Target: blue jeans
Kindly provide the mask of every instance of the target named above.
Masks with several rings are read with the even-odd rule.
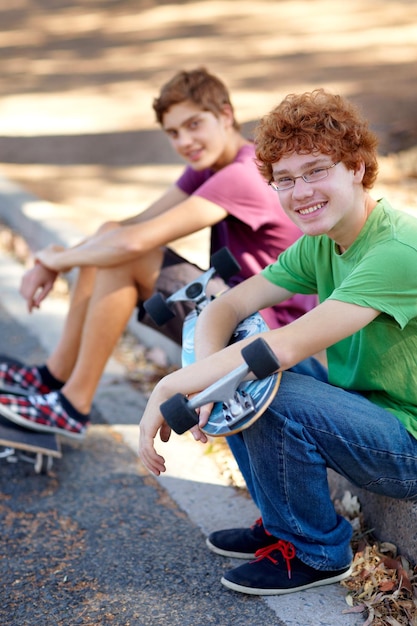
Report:
[[[265,414],[247,430],[228,438],[229,445],[236,459],[252,497],[259,509],[266,529],[275,536],[293,543],[301,560],[316,569],[329,570],[341,569],[351,561],[351,524],[336,513],[330,496],[326,468],[331,468],[359,487],[394,498],[405,499],[417,499],[417,441],[391,413],[378,407],[359,394],[346,391],[328,384],[326,370],[315,359],[309,359],[283,374],[278,394]]]

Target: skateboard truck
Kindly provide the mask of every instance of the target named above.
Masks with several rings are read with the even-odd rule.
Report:
[[[1,447],[0,450],[0,459],[6,459],[10,462],[14,462],[15,460],[15,452],[14,448],[8,447]]]
[[[198,415],[195,410],[206,404],[217,403],[222,403],[225,422],[231,431],[239,422],[247,417],[256,413],[256,408],[251,396],[238,388],[249,372],[252,371],[258,379],[266,378],[279,369],[279,361],[269,346],[262,338],[258,338],[243,348],[241,352],[245,362],[227,374],[203,391],[189,400],[180,393],[174,395],[160,406],[161,413],[168,424],[177,434],[181,434],[198,424]]]
[[[250,395],[243,390],[242,391],[236,390],[234,396],[224,403],[223,404],[223,413],[225,421],[231,429],[238,425],[242,420],[256,413],[256,407]]]
[[[52,469],[53,463],[53,457],[39,452],[30,454],[26,454],[21,450],[10,447],[2,447],[0,450],[0,459],[4,459],[10,463],[15,463],[22,461],[33,465],[36,474],[47,474]]]
[[[10,463],[16,463],[22,461],[31,464],[37,474],[46,474],[51,470],[54,458],[62,458],[60,444],[55,434],[38,432],[24,428],[0,416],[0,459],[4,459]]]
[[[210,300],[207,298],[206,291],[207,285],[216,273],[226,282],[232,276],[240,271],[240,266],[236,260],[227,248],[223,248],[211,256],[211,267],[198,278],[177,291],[166,299],[159,293],[155,293],[152,297],[145,301],[143,305],[146,311],[157,325],[161,326],[176,316],[171,307],[176,302],[184,301],[193,302],[198,314]]]

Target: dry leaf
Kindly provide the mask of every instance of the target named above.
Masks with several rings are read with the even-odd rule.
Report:
[[[412,566],[404,556],[397,556],[397,547],[389,542],[378,542],[372,538],[371,533],[363,528],[363,522],[361,514],[357,510],[357,520],[361,522],[359,531],[354,530],[354,534],[352,542],[355,554],[352,566],[352,575],[340,583],[348,590],[346,601],[350,608],[344,610],[343,613],[364,613],[366,620],[363,626],[417,626],[417,568]],[[343,515],[343,502],[347,504],[348,509],[345,516],[352,524],[352,515],[356,509],[352,504],[352,497],[348,495],[341,500],[335,503],[339,513]],[[353,523],[352,528],[356,529]]]

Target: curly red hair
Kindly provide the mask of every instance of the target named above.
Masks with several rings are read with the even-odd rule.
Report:
[[[260,120],[255,132],[257,164],[261,174],[270,183],[272,179],[272,165],[283,157],[293,153],[305,154],[318,153],[329,155],[336,162],[342,161],[348,169],[356,170],[362,161],[365,165],[365,172],[362,183],[365,189],[371,189],[378,174],[377,153],[378,140],[355,106],[340,96],[331,94],[321,89],[299,95],[290,94],[275,108]]]

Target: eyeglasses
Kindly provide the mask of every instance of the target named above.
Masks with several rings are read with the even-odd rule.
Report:
[[[340,162],[336,162],[328,166],[322,166],[316,167],[302,175],[293,177],[289,176],[285,176],[278,178],[278,180],[271,181],[269,184],[275,191],[279,191],[288,190],[294,187],[296,179],[302,178],[304,182],[309,183],[313,183],[322,179],[328,176],[328,171],[332,168],[336,166]]]

